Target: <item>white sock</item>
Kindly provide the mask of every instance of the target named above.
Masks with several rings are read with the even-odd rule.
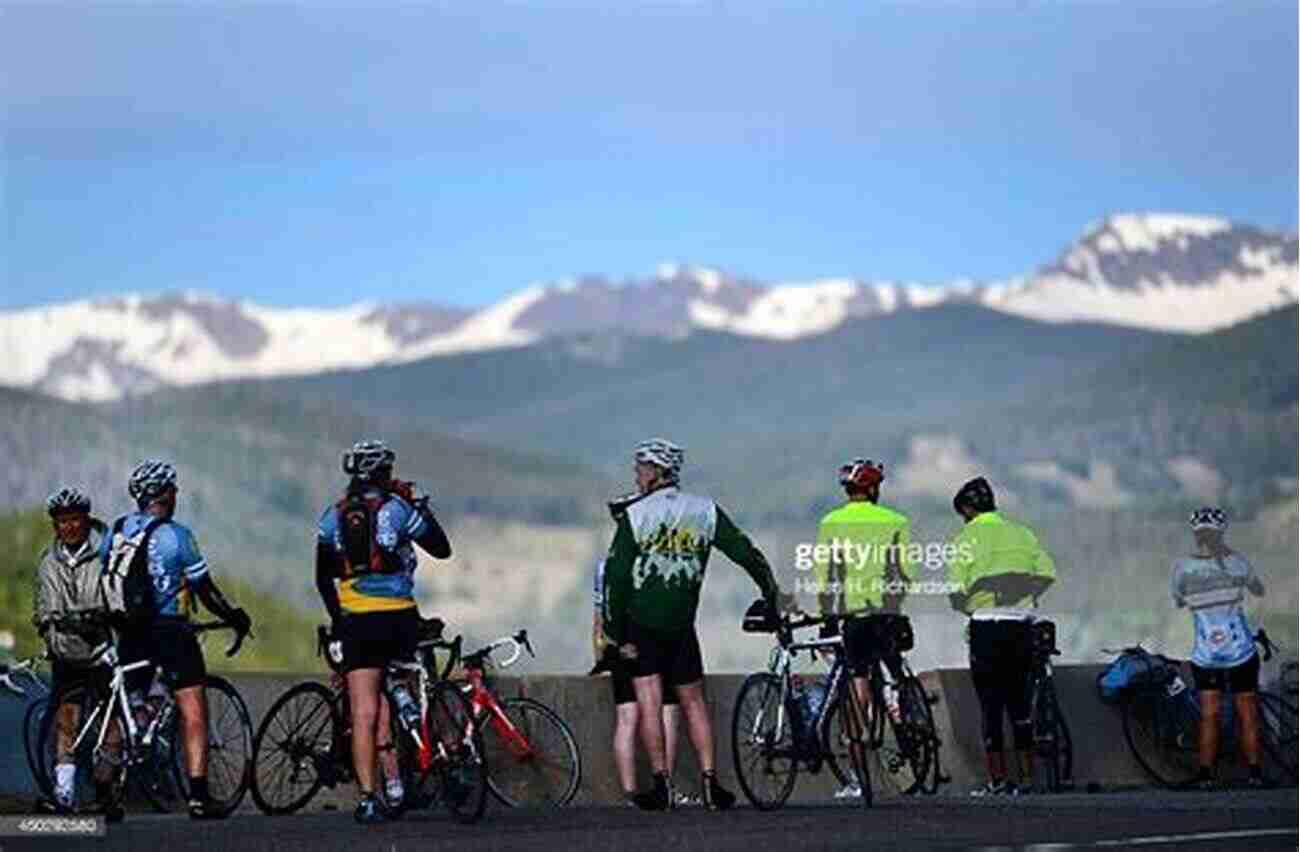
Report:
[[[76,769],[75,764],[67,763],[60,763],[55,766],[56,790],[56,796],[63,798],[71,798],[74,792]]]
[[[404,788],[400,779],[392,779],[387,781],[385,786],[387,798],[391,801],[400,801],[404,795]]]

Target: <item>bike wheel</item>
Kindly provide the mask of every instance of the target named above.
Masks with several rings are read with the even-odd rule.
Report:
[[[904,678],[898,687],[898,719],[889,718],[878,745],[873,739],[873,754],[880,774],[881,784],[899,795],[909,795],[927,790],[934,766],[937,738],[928,700],[919,682],[914,678]]]
[[[292,687],[273,704],[260,725],[253,742],[252,798],[259,810],[268,815],[291,814],[305,806],[328,780],[333,781],[335,750],[341,743],[342,720],[337,718],[335,694],[321,683],[307,682]]]
[[[1037,692],[1031,705],[1034,709],[1032,734],[1034,739],[1034,756],[1035,784],[1049,792],[1060,792],[1072,775],[1072,741],[1058,702],[1054,687],[1050,680],[1042,680],[1037,686]]]
[[[556,713],[541,703],[528,698],[518,697],[500,702],[505,721],[489,712],[480,714],[479,721],[486,746],[487,782],[492,795],[508,807],[561,807],[569,803],[576,793],[581,779],[581,765],[577,743],[570,729]]]
[[[40,729],[46,710],[49,706],[49,696],[44,696],[31,702],[25,710],[23,726],[23,739],[25,756],[33,781],[35,790],[40,794],[50,796],[52,789],[50,780],[45,776],[40,758],[39,743]]]
[[[1258,693],[1258,714],[1260,739],[1265,758],[1263,762],[1272,776],[1295,784],[1299,780],[1297,774],[1297,708],[1286,700],[1272,693]]]
[[[179,737],[180,729],[177,709],[173,704],[167,711],[168,717],[155,731],[149,754],[146,759],[132,767],[131,780],[158,812],[175,812],[185,810],[188,801],[182,755],[183,744]]]
[[[74,767],[72,794],[79,808],[93,801],[102,806],[114,806],[120,803],[124,793],[127,770],[127,730],[119,714],[114,714],[105,726],[103,720],[111,705],[109,698],[101,698],[96,690],[81,686],[74,686],[51,696],[49,710],[42,718],[37,748],[40,770],[49,783],[53,794],[58,772],[55,767],[62,761]],[[60,754],[60,740],[64,743],[67,752]],[[62,707],[74,707],[73,711],[59,712]]]
[[[733,763],[742,790],[753,806],[760,810],[773,810],[782,806],[790,797],[798,772],[798,764],[792,721],[789,711],[781,706],[781,680],[771,673],[755,673],[745,679],[738,694],[733,712],[732,729]]]
[[[1123,726],[1127,742],[1136,760],[1154,781],[1169,788],[1185,787],[1196,779],[1199,766],[1197,747],[1200,710],[1185,693],[1171,697],[1161,690],[1136,692],[1121,704]]]
[[[467,824],[477,822],[484,812],[487,790],[487,774],[483,733],[475,721],[470,703],[455,685],[447,682],[437,682],[430,688],[428,706],[428,729],[429,743],[433,753],[431,770],[421,779],[420,788],[432,781],[456,821]]]

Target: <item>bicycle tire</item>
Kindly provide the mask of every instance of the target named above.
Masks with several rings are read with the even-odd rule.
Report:
[[[103,750],[97,750],[95,744],[102,714],[112,705],[110,697],[100,697],[92,688],[79,684],[50,696],[50,707],[57,708],[74,703],[80,708],[72,730],[67,732],[74,739],[84,731],[90,713],[95,713],[95,725],[83,736],[72,757],[75,768],[74,785],[76,803],[83,805],[93,798],[100,806],[117,806],[123,799],[127,773],[127,762],[124,747],[127,733],[119,715],[109,721],[105,741],[111,741],[115,735],[119,746],[115,755],[111,745]],[[42,772],[49,781],[52,795],[55,776],[53,770],[57,759],[58,709],[43,715],[38,742],[38,752]]]
[[[25,710],[23,725],[23,737],[25,757],[37,793],[46,796],[52,795],[52,784],[43,771],[38,748],[40,731],[46,709],[50,706],[49,696],[45,695],[32,701]]]
[[[1259,706],[1258,712],[1260,741],[1272,766],[1268,767],[1270,771],[1280,775],[1294,784],[1299,780],[1297,773],[1297,707],[1277,694],[1261,692],[1257,694]]]
[[[879,746],[873,739],[873,754],[882,779],[882,785],[887,785],[898,795],[908,795],[920,792],[933,791],[929,779],[935,776],[935,752],[937,737],[929,704],[922,687],[916,677],[905,677],[898,686],[899,719],[888,718],[888,729],[892,736],[892,745],[884,739],[884,730],[880,732]],[[888,713],[878,714],[884,718]]]
[[[306,806],[326,782],[322,768],[336,761],[335,748],[343,741],[339,735],[343,727],[335,693],[320,683],[304,682],[290,688],[275,701],[264,717],[253,740],[253,768],[250,789],[254,803],[262,813],[269,815],[290,815]],[[287,797],[279,793],[279,786],[272,783],[275,773],[287,768],[291,774],[288,790],[298,789]],[[309,772],[305,782],[296,779],[299,771]]]
[[[250,715],[241,694],[229,681],[219,676],[207,675],[204,687],[208,710],[208,765],[207,778],[210,798],[221,815],[228,815],[238,807],[249,789],[253,772],[254,734]],[[157,760],[159,772],[165,771],[169,762],[179,790],[187,804],[189,799],[188,774],[184,770],[182,757],[183,739],[178,733],[172,737],[172,746],[178,749],[167,762],[165,755]],[[179,707],[172,718],[179,724]]]
[[[481,713],[478,720],[486,746],[487,780],[489,792],[506,807],[562,807],[568,804],[576,794],[581,780],[581,760],[575,737],[559,715],[542,703],[526,697],[516,697],[500,702],[502,710],[524,737],[529,749],[526,754],[520,754],[506,738],[499,720],[487,712]],[[549,792],[554,786],[547,783],[542,774],[548,771],[561,779],[556,795]],[[538,790],[542,793],[540,800],[526,795],[531,790]],[[538,779],[542,783],[530,783],[530,779]]]
[[[798,772],[793,728],[790,712],[780,713],[781,681],[775,674],[756,673],[748,676],[739,690],[733,710],[732,729],[732,756],[736,776],[746,797],[756,809],[766,811],[774,810],[783,806],[792,792]],[[775,761],[784,761],[784,773],[773,773],[772,768]],[[774,779],[765,795],[760,783],[764,777]]]
[[[441,681],[430,686],[428,705],[428,730],[435,757],[431,770],[418,779],[415,788],[417,795],[428,796],[425,791],[430,780],[435,782],[438,793],[456,821],[465,824],[476,823],[485,811],[488,785],[483,732],[477,724],[469,701],[453,683]]]
[[[1061,792],[1072,775],[1072,740],[1058,701],[1053,682],[1045,677],[1035,685],[1036,693],[1033,701],[1034,715],[1032,722],[1032,734],[1034,738],[1034,759],[1035,773],[1042,772],[1045,782],[1042,786],[1049,792]]]
[[[1172,701],[1163,690],[1142,689],[1126,697],[1120,705],[1125,738],[1134,757],[1146,773],[1157,783],[1171,789],[1183,789],[1195,780],[1198,772],[1197,741],[1200,712],[1195,705],[1184,699]]]

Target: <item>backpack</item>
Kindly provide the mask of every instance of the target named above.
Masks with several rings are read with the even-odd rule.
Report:
[[[1129,650],[1123,653],[1103,670],[1097,677],[1098,696],[1105,702],[1112,703],[1119,701],[1127,691],[1143,686],[1155,684],[1164,685],[1172,682],[1178,674],[1177,664],[1161,655]]]
[[[122,517],[116,521],[110,534],[110,546],[106,567],[101,578],[101,590],[107,611],[134,620],[148,619],[157,611],[154,584],[148,569],[148,544],[155,530],[166,521],[162,518],[153,518],[129,537],[123,531],[126,518]]]
[[[394,495],[401,496],[414,505],[413,491],[410,483],[394,479],[385,490],[364,492],[349,490],[336,503],[338,526],[343,549],[342,560],[342,577],[346,579],[361,574],[401,572],[402,567],[396,555],[386,551],[379,545],[377,523],[380,510]]]

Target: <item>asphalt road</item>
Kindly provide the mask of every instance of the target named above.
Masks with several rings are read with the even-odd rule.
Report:
[[[183,816],[131,815],[101,839],[0,837],[0,852],[23,849],[147,850],[153,852],[192,850],[350,852],[434,849],[568,852],[591,849],[747,852],[770,849],[959,848],[1010,849],[1108,848],[1297,849],[1297,790],[1176,794],[1157,791],[1028,797],[1014,800],[976,800],[954,797],[883,801],[870,811],[849,805],[791,807],[767,814],[742,807],[727,813],[709,813],[696,808],[655,815],[622,808],[579,808],[551,813],[491,809],[480,824],[459,826],[436,810],[409,814],[401,822],[365,827],[355,824],[348,812],[318,812],[278,818],[242,813],[219,823],[193,823]]]

